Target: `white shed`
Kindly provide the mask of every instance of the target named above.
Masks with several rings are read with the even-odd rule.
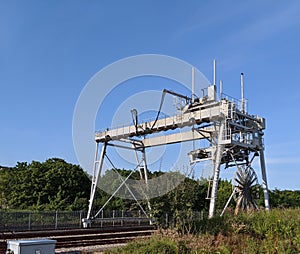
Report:
[[[7,243],[7,250],[11,250],[15,254],[55,254],[55,248],[56,240],[44,239],[35,239],[31,240],[9,240]]]

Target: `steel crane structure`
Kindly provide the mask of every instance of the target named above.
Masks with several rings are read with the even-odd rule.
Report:
[[[107,146],[115,146],[126,149],[132,149],[137,153],[141,153],[142,157],[138,164],[147,186],[147,171],[146,152],[148,148],[158,146],[203,139],[207,140],[209,145],[205,147],[198,147],[188,153],[189,159],[191,164],[207,160],[213,161],[213,176],[211,180],[209,195],[210,202],[209,209],[209,218],[214,216],[218,190],[218,181],[220,176],[221,164],[225,167],[236,167],[241,171],[238,175],[246,174],[255,156],[260,156],[260,163],[265,205],[265,209],[269,211],[269,202],[263,139],[264,131],[266,125],[265,119],[257,115],[252,115],[247,112],[247,105],[244,96],[244,76],[242,72],[241,77],[241,100],[236,100],[222,94],[222,81],[220,81],[220,87],[219,96],[217,96],[216,81],[216,65],[214,60],[214,79],[213,84],[207,87],[206,94],[199,98],[195,98],[194,93],[194,84],[192,84],[192,96],[188,97],[168,90],[163,90],[163,96],[168,93],[180,98],[186,103],[179,114],[163,118],[158,117],[153,121],[138,123],[137,118],[137,111],[132,111],[135,120],[134,124],[120,128],[110,129],[100,132],[95,133],[96,150],[92,180],[88,214],[84,220],[85,226],[98,216],[99,212],[94,216],[92,216],[93,203],[100,174],[102,170],[104,158],[107,151]],[[180,129],[185,128],[184,131],[164,135],[169,130]],[[126,184],[126,179],[122,179],[122,185]],[[247,202],[247,199],[240,199],[240,202]],[[236,187],[232,195],[238,193]]]

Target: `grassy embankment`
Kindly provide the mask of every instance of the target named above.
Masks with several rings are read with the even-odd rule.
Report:
[[[228,214],[221,218],[217,217],[210,220],[206,220],[180,225],[175,229],[162,230],[150,239],[132,242],[123,247],[107,251],[106,253],[129,253],[134,254],[145,253],[149,254],[164,253],[178,253],[182,254],[187,253],[296,253],[300,253],[300,209],[274,209],[268,213],[264,211],[240,214],[236,217]]]

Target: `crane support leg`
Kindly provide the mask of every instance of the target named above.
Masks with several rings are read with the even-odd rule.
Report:
[[[87,214],[87,218],[83,219],[83,227],[88,227],[88,226],[91,222],[91,215],[93,204],[94,199],[98,183],[99,177],[101,173],[103,165],[105,153],[106,153],[106,149],[107,143],[103,143],[103,144],[100,156],[98,161],[98,143],[96,144],[96,148],[94,165],[92,182],[90,195],[88,212]]]
[[[149,193],[148,177],[148,173],[147,166],[146,157],[145,148],[143,148],[142,153],[144,173],[145,182],[147,191],[147,192],[145,193]],[[146,194],[146,198],[149,211],[151,211],[151,207],[149,199],[147,195],[148,194]]]
[[[270,210],[269,198],[268,189],[267,179],[265,163],[264,152],[264,148],[261,148],[260,151],[260,160],[262,176],[262,185],[264,196],[265,210],[268,211]]]
[[[222,144],[223,135],[225,123],[226,122],[222,121],[221,122],[219,130],[217,143],[215,155],[214,164],[214,173],[212,185],[211,196],[209,209],[209,213],[208,218],[213,218],[215,209],[217,196],[218,187],[218,183],[220,172],[220,166],[223,152],[224,148],[224,144]]]

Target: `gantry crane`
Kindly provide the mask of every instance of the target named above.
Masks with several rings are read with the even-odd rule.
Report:
[[[124,149],[130,149],[142,155],[137,163],[144,181],[146,190],[148,185],[146,154],[148,148],[156,146],[167,145],[204,139],[208,141],[206,147],[200,146],[188,153],[190,164],[193,164],[210,159],[213,163],[213,176],[211,180],[211,189],[209,193],[209,218],[214,217],[218,190],[218,181],[220,176],[221,164],[225,167],[237,167],[237,176],[234,180],[239,183],[234,188],[232,195],[237,197],[238,207],[250,207],[252,201],[250,195],[246,196],[249,191],[249,186],[254,182],[253,177],[255,172],[250,164],[256,156],[260,156],[260,162],[262,181],[262,186],[264,194],[265,209],[269,211],[269,202],[263,139],[265,125],[265,119],[259,116],[248,113],[244,96],[244,75],[241,73],[241,100],[236,100],[224,95],[222,91],[222,82],[220,81],[219,99],[217,98],[216,79],[216,65],[214,60],[214,80],[212,85],[208,86],[205,94],[199,98],[195,98],[194,89],[194,84],[192,84],[192,96],[188,97],[169,90],[163,90],[162,101],[156,119],[152,121],[139,123],[137,117],[137,111],[132,111],[134,121],[132,125],[111,129],[95,133],[96,150],[87,218],[84,219],[84,225],[87,225],[98,216],[100,211],[92,216],[93,203],[103,165],[104,159],[107,153],[107,147],[112,146]],[[164,97],[167,93],[184,100],[184,105],[179,114],[161,118],[160,112]],[[168,134],[168,130],[181,129],[181,132]],[[122,186],[126,185],[127,178],[121,178]],[[133,193],[129,191],[138,202]],[[120,189],[118,188],[112,196]]]

